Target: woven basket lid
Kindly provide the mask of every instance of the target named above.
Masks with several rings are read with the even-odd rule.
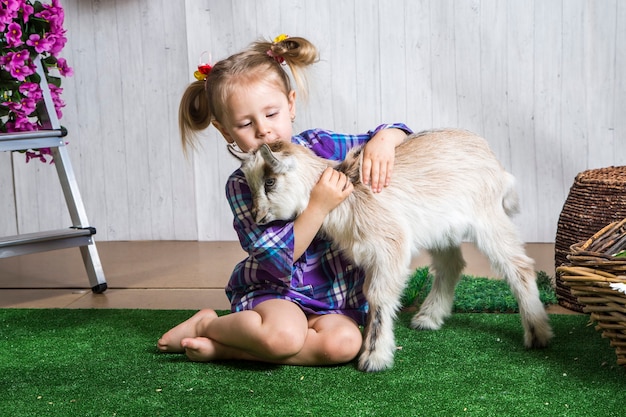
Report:
[[[575,181],[584,184],[601,184],[605,186],[624,186],[626,183],[626,166],[613,166],[603,168],[587,170],[580,173],[576,176]]]

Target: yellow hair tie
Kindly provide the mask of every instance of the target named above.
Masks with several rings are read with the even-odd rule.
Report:
[[[273,42],[276,43],[282,42],[283,41],[290,37],[289,36],[285,34],[281,34],[276,37],[275,37]]]

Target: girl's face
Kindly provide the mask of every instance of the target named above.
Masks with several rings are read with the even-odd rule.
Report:
[[[257,149],[263,144],[281,141],[291,142],[292,132],[292,121],[295,116],[295,91],[290,91],[287,96],[275,83],[258,81],[236,87],[226,102],[227,110],[225,119],[222,123],[214,122],[215,126],[229,143],[236,143],[241,150],[245,152]]]

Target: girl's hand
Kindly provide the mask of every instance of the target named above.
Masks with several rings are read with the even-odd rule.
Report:
[[[294,260],[299,259],[314,239],[329,212],[331,211],[347,198],[352,192],[354,187],[345,174],[339,172],[328,166],[325,170],[311,192],[308,206],[304,210],[294,221]]]
[[[322,174],[316,185],[312,189],[309,202],[309,208],[313,208],[317,210],[325,216],[347,198],[353,191],[353,185],[349,180],[346,175],[328,166]]]
[[[371,184],[372,191],[376,193],[381,192],[383,188],[389,185],[392,175],[395,156],[395,147],[402,143],[407,136],[405,132],[399,129],[392,128],[381,130],[372,137],[366,144],[364,148],[363,159],[361,170],[362,176],[361,181],[366,185]]]

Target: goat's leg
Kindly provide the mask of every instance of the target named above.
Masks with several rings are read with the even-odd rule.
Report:
[[[421,329],[438,330],[443,324],[445,319],[450,316],[452,311],[455,288],[461,277],[461,273],[465,266],[465,263],[459,246],[438,250],[431,250],[432,264],[434,271],[434,279],[432,288],[422,305],[419,311],[413,318],[410,326],[415,329]]]
[[[375,260],[370,267],[365,269],[367,275],[364,289],[369,305],[368,321],[365,328],[363,345],[358,364],[360,370],[369,372],[378,371],[390,368],[393,364],[396,347],[394,333],[394,322],[400,303],[399,301],[408,276],[409,255],[406,262],[402,261],[402,265],[395,261],[386,263]]]
[[[504,276],[518,302],[522,324],[524,329],[524,343],[527,348],[541,348],[546,346],[553,335],[549,322],[548,316],[540,299],[534,269],[534,262],[526,255],[524,247],[513,224],[507,216],[502,213],[503,218],[499,222],[483,223],[492,225],[486,230],[476,231],[477,245],[490,260],[493,268]]]

